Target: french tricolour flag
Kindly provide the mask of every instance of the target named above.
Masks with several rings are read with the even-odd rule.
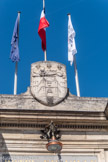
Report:
[[[46,29],[49,25],[49,22],[46,20],[44,10],[42,10],[39,24],[38,33],[41,39],[42,43],[42,48],[44,52],[46,49],[46,34],[45,27]]]

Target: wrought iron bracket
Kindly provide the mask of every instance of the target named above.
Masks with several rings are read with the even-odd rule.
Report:
[[[59,140],[61,137],[60,130],[57,129],[57,127],[53,122],[52,120],[50,124],[46,126],[44,130],[41,130],[42,136],[39,137],[42,139],[46,138],[48,141],[52,139],[52,137],[55,137],[56,140]]]

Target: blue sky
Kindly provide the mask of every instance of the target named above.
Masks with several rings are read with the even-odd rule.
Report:
[[[74,66],[71,67],[68,61],[67,36],[67,30],[68,20],[67,13],[71,14],[72,21],[76,34],[75,40],[78,53],[76,54],[76,58],[78,71],[81,96],[88,97],[108,97],[108,0],[45,0],[46,8],[46,17],[50,24],[50,26],[47,30],[47,59],[50,61],[56,61],[62,63],[66,65],[67,72],[68,88],[72,94],[76,95],[76,91],[74,75]],[[28,86],[30,86],[30,68],[31,64],[35,62],[44,60],[44,56],[43,52],[41,48],[41,41],[37,33],[38,29],[39,21],[42,8],[42,0],[0,0],[0,57],[0,94],[13,94],[14,75],[15,65],[9,58],[10,54],[10,47],[11,39],[15,22],[17,15],[17,11],[21,11],[20,24],[19,40],[20,58],[21,59],[18,65],[18,94],[26,92]]]

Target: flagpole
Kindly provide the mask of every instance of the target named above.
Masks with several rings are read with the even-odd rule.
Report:
[[[17,93],[17,80],[18,66],[18,62],[15,63],[15,68],[14,81],[14,95],[18,94]],[[18,12],[18,45],[19,43],[19,27],[20,17],[20,13],[22,12]]]
[[[17,93],[17,75],[18,67],[18,63],[16,61],[15,65],[15,69],[14,80],[14,95],[18,94]]]
[[[45,48],[44,55],[44,61],[47,61],[47,53]],[[45,14],[45,0],[43,0],[43,8]]]
[[[44,60],[47,61],[46,49],[44,52]]]
[[[78,73],[77,68],[75,55],[74,54],[73,59],[74,65],[75,77],[76,86],[77,96],[80,97],[80,90],[79,86]]]
[[[43,9],[45,13],[45,0],[43,0]]]

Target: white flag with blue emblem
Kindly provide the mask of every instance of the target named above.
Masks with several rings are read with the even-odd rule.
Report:
[[[77,52],[75,42],[75,33],[74,29],[72,25],[71,19],[71,15],[67,16],[69,17],[68,20],[68,61],[70,61],[71,66],[73,62],[73,58],[74,56]]]

